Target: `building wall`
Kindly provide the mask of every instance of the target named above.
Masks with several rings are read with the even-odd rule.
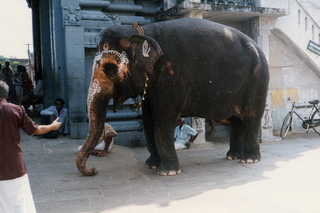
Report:
[[[271,77],[270,82],[269,89],[272,94],[273,116],[274,134],[279,136],[279,134],[283,120],[286,114],[291,108],[292,101],[286,100],[290,97],[294,100],[299,101],[298,105],[308,105],[308,101],[319,99],[320,95],[320,79],[310,68],[304,61],[303,58],[299,57],[295,51],[293,51],[276,36],[272,35],[270,37],[270,60],[269,64]],[[293,133],[301,133],[306,131],[301,126],[301,122],[296,116],[294,120]],[[310,108],[305,109],[297,109],[297,112],[303,117],[308,117],[310,112]]]
[[[271,34],[269,38],[269,46],[270,52],[269,56],[270,76],[271,76],[269,88],[272,94],[273,114],[273,125],[274,135],[279,135],[282,123],[287,113],[291,108],[292,101],[286,100],[290,97],[294,100],[298,101],[300,105],[309,105],[308,101],[320,99],[320,56],[307,49],[309,41],[313,41],[319,44],[318,34],[320,36],[320,28],[315,18],[315,10],[319,11],[320,7],[316,6],[320,4],[313,0],[289,0],[289,12],[288,16],[280,17],[272,20],[271,27]],[[306,131],[301,126],[302,121],[295,117],[292,133],[301,133]],[[303,117],[308,117],[311,110],[310,108],[301,108],[296,111]]]

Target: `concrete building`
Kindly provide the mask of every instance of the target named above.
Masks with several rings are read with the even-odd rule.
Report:
[[[268,138],[278,135],[283,120],[292,103],[287,101],[288,96],[303,103],[320,97],[320,2],[316,0],[187,0],[155,0],[151,1],[143,0],[115,0],[111,1],[101,0],[26,0],[33,13],[35,66],[35,72],[42,72],[44,77],[45,107],[53,104],[53,100],[58,96],[65,99],[70,113],[70,138],[85,138],[87,134],[87,127],[86,97],[91,75],[91,66],[97,50],[96,45],[100,32],[104,29],[114,25],[130,25],[135,22],[142,26],[148,23],[186,17],[193,17],[206,19],[221,23],[238,29],[253,38],[263,50],[266,55],[270,65],[271,79],[269,89],[270,93],[262,123],[262,138]],[[127,100],[123,110],[116,113],[108,112],[108,120],[118,131],[122,142],[130,146],[140,145],[143,140],[141,121],[141,113],[134,110],[132,100]],[[304,131],[296,118],[294,131],[300,132]],[[302,109],[298,112],[305,115],[308,110]],[[204,126],[199,128],[205,130]]]

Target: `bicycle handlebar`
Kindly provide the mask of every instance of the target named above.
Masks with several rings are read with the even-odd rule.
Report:
[[[294,100],[291,99],[291,97],[288,97],[287,101],[292,101],[294,105],[297,103],[304,104],[308,104],[305,102],[301,102]]]

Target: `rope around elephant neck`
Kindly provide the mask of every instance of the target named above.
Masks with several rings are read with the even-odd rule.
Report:
[[[132,27],[133,27],[137,30],[140,35],[145,35],[144,29],[140,26],[136,23],[138,22],[134,22],[132,25]]]

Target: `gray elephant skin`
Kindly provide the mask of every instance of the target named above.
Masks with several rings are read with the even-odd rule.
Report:
[[[117,112],[128,98],[135,98],[140,94],[143,98],[143,124],[146,142],[150,157],[145,161],[145,166],[152,169],[158,169],[158,175],[175,175],[181,172],[178,157],[174,147],[174,131],[178,117],[200,117],[210,119],[221,119],[228,118],[231,125],[230,148],[226,155],[227,159],[232,160],[238,159],[243,163],[259,162],[261,158],[258,137],[261,119],[265,106],[269,80],[268,64],[262,51],[253,40],[236,29],[206,20],[193,18],[184,18],[175,20],[148,24],[140,28],[129,26],[114,26],[102,31],[98,46],[99,52],[94,60],[92,78],[90,85],[87,104],[89,117],[89,128],[86,140],[76,159],[76,164],[79,171],[86,175],[93,175],[97,174],[97,169],[86,167],[86,162],[90,154],[96,145],[101,134],[107,117],[106,112],[109,101],[113,99],[113,111]]]

